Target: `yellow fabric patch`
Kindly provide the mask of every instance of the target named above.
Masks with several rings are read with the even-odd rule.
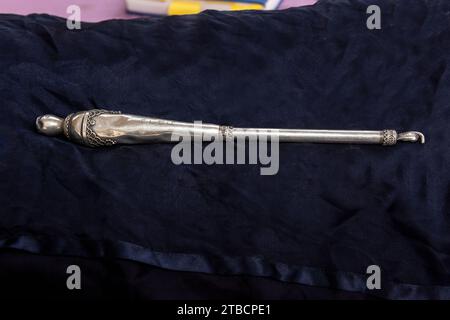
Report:
[[[231,10],[259,10],[263,9],[263,6],[259,4],[243,3],[231,3]]]
[[[168,14],[171,15],[195,14],[201,12],[202,10],[200,2],[194,1],[173,1],[170,5],[168,10]]]

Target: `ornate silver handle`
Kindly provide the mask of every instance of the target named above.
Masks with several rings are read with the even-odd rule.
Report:
[[[394,145],[399,141],[425,143],[425,137],[421,132],[413,131],[398,133],[394,130],[382,130],[376,131],[360,130],[319,130],[297,129],[241,128],[211,124],[203,124],[199,126],[194,123],[180,122],[135,115],[123,114],[118,111],[111,111],[95,109],[87,111],[83,111],[71,114],[63,119],[53,115],[46,115],[36,118],[36,127],[39,132],[49,136],[53,136],[63,134],[69,140],[92,147],[106,146],[118,144],[159,143],[178,142],[172,139],[173,135],[183,136],[187,134],[194,136],[217,136],[222,137],[226,140],[231,140],[235,138],[257,138],[261,136],[276,136],[280,142],[311,143],[339,143],[362,144],[378,144],[386,146]]]

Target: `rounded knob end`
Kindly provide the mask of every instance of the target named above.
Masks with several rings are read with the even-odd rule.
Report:
[[[63,125],[64,119],[61,118],[53,115],[45,115],[38,117],[36,120],[36,127],[39,132],[46,135],[50,136],[54,136],[59,135],[63,133]]]

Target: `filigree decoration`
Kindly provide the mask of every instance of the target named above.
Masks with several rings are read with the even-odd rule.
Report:
[[[70,137],[69,131],[71,119],[72,119],[73,113],[71,113],[64,119],[63,128],[63,132],[65,136],[68,140],[71,140]]]
[[[382,145],[384,146],[395,145],[397,141],[397,132],[394,130],[383,130],[382,133]]]
[[[221,133],[222,137],[225,141],[229,141],[233,140],[233,127],[231,126],[219,126],[219,132]]]
[[[106,146],[110,146],[115,144],[118,142],[112,138],[105,138],[98,136],[94,129],[96,123],[96,119],[99,115],[106,114],[120,114],[120,111],[112,111],[100,109],[94,109],[89,111],[86,117],[86,138],[85,143],[90,146],[93,147]]]

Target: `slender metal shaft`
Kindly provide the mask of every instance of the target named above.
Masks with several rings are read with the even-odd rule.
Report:
[[[359,130],[318,130],[300,129],[236,128],[211,124],[188,123],[133,115],[122,114],[118,112],[94,109],[71,114],[64,119],[51,115],[42,116],[37,118],[36,125],[39,132],[50,136],[64,134],[68,140],[94,147],[121,144],[154,143],[162,143],[179,142],[178,138],[187,136],[206,140],[213,136],[221,137],[226,140],[247,138],[252,139],[267,138],[276,139],[280,142],[307,143],[336,143],[393,145],[400,141],[425,143],[425,138],[422,133],[414,131],[398,133],[394,130],[381,130],[377,131]]]
[[[307,143],[343,143],[366,144],[380,144],[382,137],[382,131],[372,131],[350,130],[316,130],[294,129],[272,129],[240,128],[235,128],[233,131],[233,135],[237,137],[243,136],[256,137],[262,134],[277,135],[280,142]]]

